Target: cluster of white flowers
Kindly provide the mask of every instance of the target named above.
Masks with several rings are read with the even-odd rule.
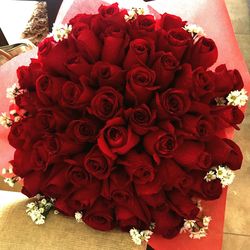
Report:
[[[13,122],[12,121],[8,115],[7,116],[6,112],[3,112],[0,116],[0,125],[7,128],[11,126]]]
[[[145,13],[145,12],[144,8],[138,8],[132,7],[134,8],[130,8],[132,9],[128,11],[128,15],[125,15],[124,17],[126,22],[127,21],[136,19],[138,15],[144,15]]]
[[[11,174],[13,174],[13,167],[10,163],[9,165],[9,168],[2,168],[2,175]]]
[[[223,187],[230,185],[234,181],[235,175],[233,171],[229,168],[228,167],[223,165],[219,165],[218,167],[215,167],[210,170],[206,175],[204,178],[207,182],[209,182],[216,179],[220,179],[221,183]]]
[[[183,29],[190,33],[192,33],[190,34],[194,37],[198,36],[201,37],[199,36],[204,36],[206,35],[202,27],[199,26],[195,24],[186,24]]]
[[[75,214],[75,218],[78,223],[82,223],[83,222],[82,219],[83,215],[82,212],[76,212]]]
[[[137,229],[134,228],[129,231],[130,235],[132,238],[133,242],[137,245],[141,245],[143,241],[149,242],[147,241],[152,237],[150,236],[154,233],[150,230],[146,230],[140,231]]]
[[[231,105],[241,107],[245,105],[248,99],[247,92],[245,89],[241,89],[239,92],[239,90],[231,91],[227,97],[226,98],[228,102],[227,105]]]
[[[5,177],[4,182],[10,186],[10,187],[14,187],[16,182],[20,181],[21,178],[17,176],[12,176],[14,177],[6,178]]]
[[[189,233],[189,237],[193,239],[200,239],[207,236],[207,232],[211,219],[211,217],[209,216],[205,216],[201,219],[197,220],[184,220],[184,224],[180,231],[180,233]]]
[[[55,42],[58,42],[68,38],[68,36],[72,29],[72,25],[64,24],[65,25],[61,24],[56,24],[58,25],[54,25],[52,30],[52,34],[51,34],[53,37]]]
[[[44,224],[45,222],[46,217],[49,212],[53,207],[53,203],[51,199],[49,200],[42,198],[43,199],[32,202],[28,204],[27,205],[26,213],[30,216],[33,222],[38,225]]]
[[[15,97],[22,93],[20,89],[15,82],[12,86],[6,89],[6,96],[9,100],[10,99],[11,102],[14,102]]]

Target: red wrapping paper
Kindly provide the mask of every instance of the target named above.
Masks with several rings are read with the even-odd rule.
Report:
[[[223,0],[191,0],[193,1],[177,0],[173,1],[167,0],[157,0],[146,3],[141,0],[106,0],[105,2],[98,0],[76,0],[72,2],[72,0],[64,0],[58,15],[56,23],[67,23],[71,17],[81,12],[90,13],[95,13],[101,4],[118,2],[120,7],[128,8],[135,7],[149,7],[151,13],[155,14],[156,18],[161,13],[167,12],[173,14],[181,16],[183,20],[187,20],[190,23],[194,23],[202,27],[206,31],[207,36],[215,40],[219,51],[219,56],[215,66],[220,64],[225,63],[229,69],[236,68],[241,72],[245,85],[245,89],[250,90],[250,78],[248,70],[238,46],[227,10]],[[186,234],[180,235],[172,240],[168,240],[154,234],[149,243],[154,249],[159,250],[171,249],[180,250],[198,249],[209,250],[218,250],[222,248],[222,241],[226,195],[225,189],[220,199],[211,202],[203,202],[203,206],[206,214],[212,217],[208,237],[200,240],[191,240]],[[36,51],[31,51],[17,57],[0,67],[0,77],[1,81],[0,90],[0,97],[1,103],[0,108],[0,112],[8,111],[9,101],[6,97],[6,88],[12,85],[16,81],[16,68],[21,65],[28,65],[30,57],[36,57]],[[8,165],[8,161],[12,159],[14,151],[8,144],[7,137],[8,133],[8,129],[0,127],[0,170]],[[232,138],[233,131],[229,130],[226,135]]]

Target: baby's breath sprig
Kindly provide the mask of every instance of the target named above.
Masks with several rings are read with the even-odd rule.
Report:
[[[2,112],[4,113],[1,113],[0,118],[0,125],[6,128],[12,127],[11,126],[13,123],[13,121],[10,117],[6,112]]]
[[[128,15],[125,15],[125,17],[124,15],[125,21],[129,22],[127,21],[132,21],[136,19],[138,15],[144,15],[145,13],[145,12],[144,8],[138,8],[132,7],[131,10],[128,11]]]
[[[138,229],[132,228],[129,232],[131,237],[132,237],[133,242],[137,245],[140,245],[144,242],[142,241],[148,242],[151,237],[151,236],[153,233],[152,231],[148,230],[139,231]]]
[[[241,89],[239,92],[239,90],[231,91],[227,97],[226,98],[227,102],[228,101],[227,105],[231,105],[240,107],[245,106],[248,100],[247,91],[245,89]]]
[[[84,222],[82,221],[83,213],[79,211],[75,213],[75,216],[76,222],[80,223]]]
[[[27,207],[26,212],[31,218],[34,223],[38,225],[44,224],[47,217],[50,211],[54,206],[54,199],[48,198],[43,197],[45,196],[40,196],[40,195],[36,197],[41,199],[39,200],[37,200],[27,204]]]
[[[199,26],[195,24],[187,24],[182,28],[185,30],[190,33],[194,40],[199,37],[204,36],[206,35],[202,27]]]
[[[4,179],[4,182],[11,187],[14,187],[16,183],[20,181],[22,179],[18,176],[12,176],[14,177],[9,177]]]
[[[55,42],[58,42],[68,38],[68,36],[72,29],[72,25],[64,24],[54,24],[51,36],[53,36]]]
[[[216,179],[219,179],[222,185],[222,187],[225,187],[229,185],[234,181],[235,175],[233,171],[231,169],[224,165],[220,165],[216,167],[214,167],[208,172],[204,178],[207,182],[209,182]]]
[[[15,98],[19,95],[23,93],[24,91],[19,88],[15,82],[13,85],[6,89],[6,98],[7,96],[8,100],[9,98],[11,103],[15,103]]]

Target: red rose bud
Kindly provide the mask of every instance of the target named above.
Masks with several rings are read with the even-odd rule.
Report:
[[[173,152],[176,150],[177,146],[177,139],[174,133],[174,128],[170,125],[168,126],[170,127],[165,130],[161,129],[159,129],[146,135],[145,135],[143,143],[145,149],[154,159],[157,164],[161,163],[160,162],[160,158],[169,158],[173,157]]]
[[[36,84],[36,92],[39,99],[43,105],[47,106],[51,106],[56,103],[59,99],[61,95],[61,90],[62,86],[65,81],[65,79],[64,78],[54,77],[44,74],[43,74],[37,79]]]
[[[72,139],[75,143],[80,143],[91,142],[91,143],[96,141],[96,137],[99,131],[100,127],[96,119],[90,118],[83,118],[79,120],[73,120],[69,123],[67,128],[66,131],[66,135],[67,137]]]
[[[150,221],[143,221],[136,216],[133,212],[133,211],[127,209],[121,206],[117,206],[115,211],[116,215],[116,220],[118,221],[119,227],[120,227],[122,231],[129,232],[130,229],[134,227],[135,228],[140,230],[144,230],[144,229],[149,227]]]
[[[118,6],[118,3],[115,3],[107,6],[102,4],[98,9],[99,14],[100,14],[103,19],[112,19],[112,18],[120,13],[120,10]]]
[[[205,37],[201,37],[193,46],[191,54],[191,57],[189,61],[192,66],[193,70],[194,69],[200,66],[201,66],[206,69],[213,65],[216,61],[218,56],[218,52],[217,47],[214,41],[211,39]]]
[[[107,86],[113,87],[113,88],[117,90],[121,90],[124,88],[125,82],[125,72],[119,67],[115,65],[110,64],[106,62],[98,62],[92,67],[91,78],[96,82],[97,82],[100,87]]]
[[[73,54],[75,55],[70,55],[65,63],[65,66],[67,70],[68,75],[72,81],[77,82],[80,76],[85,75],[85,76],[89,76],[91,71],[91,66],[82,56],[78,54]]]
[[[129,120],[129,123],[135,133],[139,135],[144,135],[149,132],[152,131],[153,131],[157,128],[154,125],[156,118],[156,111],[154,110],[151,111],[149,107],[145,104],[141,104],[143,105],[138,106],[133,109],[131,108],[125,111],[125,113]]]
[[[73,82],[69,81],[68,81],[63,84],[61,92],[62,92],[61,96],[60,101],[61,106],[68,108],[77,109],[83,109],[89,102],[93,97],[94,95],[94,90],[87,85],[87,82],[81,82],[81,84],[77,84]]]
[[[127,54],[123,63],[123,68],[126,69],[131,69],[133,65],[140,64],[146,64],[150,57],[152,50],[152,45],[147,40],[141,39],[136,39],[132,41],[131,40]]]
[[[79,13],[81,14],[78,14],[69,20],[69,24],[73,26],[77,25],[79,23],[84,23],[90,25],[93,15],[91,14]]]
[[[159,167],[159,172],[162,177],[163,181],[164,188],[167,190],[171,190],[174,188],[178,189],[180,192],[185,193],[183,194],[188,193],[193,183],[193,181],[192,176],[183,170],[182,169],[179,165],[175,163],[175,161],[168,159],[163,159]]]
[[[125,122],[122,118],[118,117],[116,117],[106,122],[106,126],[100,131],[100,135],[98,139],[98,145],[102,152],[112,159],[115,159],[117,156],[117,154],[121,155],[125,154],[135,146],[137,145],[139,141],[139,137],[135,134],[132,131],[132,130],[130,126],[128,128],[124,127],[125,123]]]
[[[60,131],[64,131],[72,117],[71,117],[67,114],[63,113],[62,110],[61,110],[57,108],[50,109],[52,110],[46,109],[41,110],[36,114],[35,121],[35,125],[38,130],[49,132]]]
[[[183,225],[183,218],[174,212],[175,211],[170,210],[168,206],[165,206],[165,207],[158,209],[153,210],[152,213],[153,220],[155,221],[155,225],[154,232],[158,234],[161,234],[164,238],[168,238],[169,239],[174,237],[178,234],[179,234],[180,229]]]
[[[35,88],[35,84],[36,80],[42,73],[41,65],[38,59],[31,59],[31,62],[29,66],[20,66],[17,70],[17,75],[20,88],[23,89],[34,90]]]
[[[54,39],[50,37],[43,40],[38,46],[38,58],[42,65],[42,67],[44,71],[49,73],[50,74],[55,74],[61,76],[67,76],[67,70],[65,66],[65,64],[68,58],[68,56],[74,52],[74,49],[66,39],[58,43],[56,43],[51,39]]]
[[[182,28],[175,28],[177,29],[172,29],[167,32],[165,30],[161,30],[159,34],[158,43],[157,45],[158,51],[162,50],[168,52],[168,51],[172,52],[172,53],[178,61],[181,61],[185,53],[192,45],[192,38],[190,34]]]
[[[117,162],[120,165],[124,166],[125,169],[134,183],[143,184],[153,181],[153,180],[155,176],[155,171],[152,165],[151,158],[145,153],[138,153],[134,150],[130,150],[122,159]]]
[[[166,197],[165,192],[161,190],[161,191],[155,194],[145,195],[140,195],[140,196],[146,203],[148,205],[154,208],[158,208],[162,207],[166,205]]]
[[[157,57],[157,58],[154,63],[152,69],[154,69],[154,70],[156,74],[156,81],[157,85],[159,85],[161,90],[165,90],[173,80],[175,75],[175,71],[176,71],[179,65],[179,63],[176,59],[171,52],[160,52]]]
[[[30,198],[31,198],[40,193],[41,193],[41,186],[45,179],[46,175],[47,174],[41,171],[33,171],[27,175],[23,178],[23,186],[21,192]]]
[[[206,170],[210,168],[212,163],[212,158],[210,153],[207,153],[210,151],[205,151],[205,145],[201,142],[189,140],[185,140],[183,144],[179,146],[175,152],[173,153],[175,161],[178,163],[183,167],[187,168],[188,169],[199,169]]]
[[[186,138],[193,139],[197,139],[202,141],[206,141],[211,139],[212,135],[213,137],[215,133],[215,126],[214,121],[210,118],[205,116],[197,115],[193,115],[185,114],[182,119],[182,127],[183,131],[181,131]]]
[[[14,160],[10,161],[11,166],[12,164],[13,170],[14,174],[22,178],[27,175],[33,170],[31,166],[31,158],[30,156],[31,152],[29,151],[16,149],[14,155]]]
[[[181,65],[180,64],[179,70],[176,72],[174,80],[174,87],[178,89],[189,90],[193,85],[193,81],[192,77],[193,75],[192,68],[190,64],[185,63]]]
[[[168,192],[167,196],[169,200],[171,208],[180,216],[186,219],[195,219],[198,214],[200,210],[199,209],[191,200],[188,196],[184,195],[180,192],[176,190],[172,190],[174,191]]]
[[[241,168],[243,157],[242,153],[238,145],[231,140],[225,138],[223,139],[217,138],[219,137],[214,137],[211,141],[207,142],[206,146],[207,150],[212,156],[212,161],[213,165],[226,165],[233,170],[237,170]]]
[[[175,116],[180,116],[186,113],[189,109],[191,105],[191,102],[187,92],[184,90],[179,89],[171,88],[160,94],[156,94],[155,101],[157,107],[158,115],[161,119],[170,118],[168,117]]]
[[[68,216],[73,216],[76,214],[74,213],[80,210],[77,210],[69,206],[69,201],[68,197],[67,197],[60,198],[56,199],[54,206],[55,206],[55,210],[56,208],[59,212]]]
[[[172,29],[181,28],[185,26],[186,22],[187,21],[182,21],[182,19],[178,16],[166,13],[165,12],[162,16],[161,14],[160,24],[161,28],[162,28],[167,31],[171,30]]]
[[[197,67],[193,72],[193,82],[192,93],[191,93],[196,100],[201,100],[206,103],[208,103],[214,98],[215,84],[213,78],[213,76],[211,71],[206,71],[201,67]]]
[[[126,89],[125,98],[128,103],[134,104],[138,104],[145,103],[149,102],[153,95],[154,91],[156,91],[159,87],[154,85],[156,84],[155,83],[156,75],[154,71],[142,66],[137,66],[127,72],[127,78]]]
[[[101,185],[101,183],[95,179],[96,180],[93,180],[86,186],[84,188],[78,189],[74,192],[72,193],[68,199],[68,203],[70,207],[74,209],[75,211],[79,211],[87,209],[92,206],[97,199],[100,195]]]
[[[87,61],[87,62],[91,64],[99,60],[101,53],[101,44],[99,40],[95,34],[88,26],[88,25],[81,23],[81,24],[77,26],[73,26],[72,33],[74,37],[76,45],[78,49],[83,56]]]
[[[104,44],[102,50],[102,61],[110,63],[110,64],[119,65],[123,62],[125,55],[125,50],[128,45],[129,41],[129,38],[126,32],[118,26],[114,25],[115,26],[108,26],[105,31],[104,36]]]
[[[132,39],[139,38],[145,38],[154,39],[156,35],[155,30],[155,23],[156,23],[155,19],[153,15],[138,15],[136,19],[131,22],[129,22],[129,32],[132,37]]]
[[[104,121],[109,119],[120,114],[123,102],[123,98],[121,94],[117,91],[111,87],[102,87],[96,92],[94,97],[91,101],[90,107],[87,109],[89,113],[95,116],[99,119]]]
[[[192,175],[194,179],[194,183],[192,187],[194,194],[199,196],[203,199],[208,200],[212,200],[217,199],[221,196],[222,192],[222,186],[219,179],[216,179],[208,182],[204,179],[205,175],[204,172],[196,171],[197,172],[192,172]]]
[[[213,116],[216,122],[216,129],[219,130],[224,129],[229,127],[233,127],[238,130],[239,130],[238,124],[242,123],[242,122],[244,118],[244,114],[237,106],[233,106],[229,105],[231,106],[216,106],[212,108],[211,113]]]
[[[114,216],[114,212],[112,208],[110,207],[110,203],[109,201],[104,199],[105,198],[98,198],[91,208],[88,209],[84,215],[83,221],[92,228],[103,231],[107,231],[111,230],[115,227]]]
[[[113,167],[113,160],[103,154],[100,150],[96,144],[95,146],[93,146],[84,159],[84,166],[86,170],[90,174],[98,179],[102,180],[103,179],[107,179],[110,175],[111,171]]]

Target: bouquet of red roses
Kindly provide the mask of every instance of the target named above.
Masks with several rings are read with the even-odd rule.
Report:
[[[226,129],[232,127],[237,129],[244,117],[243,112],[238,108],[244,105],[247,99],[240,74],[236,69],[228,70],[225,65],[220,65],[213,71],[207,69],[216,62],[218,53],[215,41],[206,37],[200,26],[188,24],[179,17],[165,13],[157,21],[153,15],[143,13],[143,9],[120,10],[117,3],[109,6],[100,6],[97,14],[79,14],[70,20],[69,24],[55,28],[53,35],[40,42],[37,59],[32,59],[31,65],[18,68],[19,87],[11,88],[16,101],[7,125],[11,126],[8,141],[16,149],[12,163],[14,173],[23,179],[23,193],[30,197],[40,194],[44,197],[38,205],[44,209],[37,218],[32,211],[37,210],[35,203],[28,206],[27,212],[37,224],[42,224],[51,206],[66,215],[73,216],[95,229],[106,231],[118,226],[121,230],[129,231],[136,243],[149,238],[151,230],[168,238],[176,236],[180,230],[190,232],[193,238],[205,236],[210,217],[197,218],[200,213],[197,198],[212,200],[220,197],[223,187],[231,183],[234,176],[232,171],[241,168],[242,154],[239,147],[230,139],[225,138]]]

